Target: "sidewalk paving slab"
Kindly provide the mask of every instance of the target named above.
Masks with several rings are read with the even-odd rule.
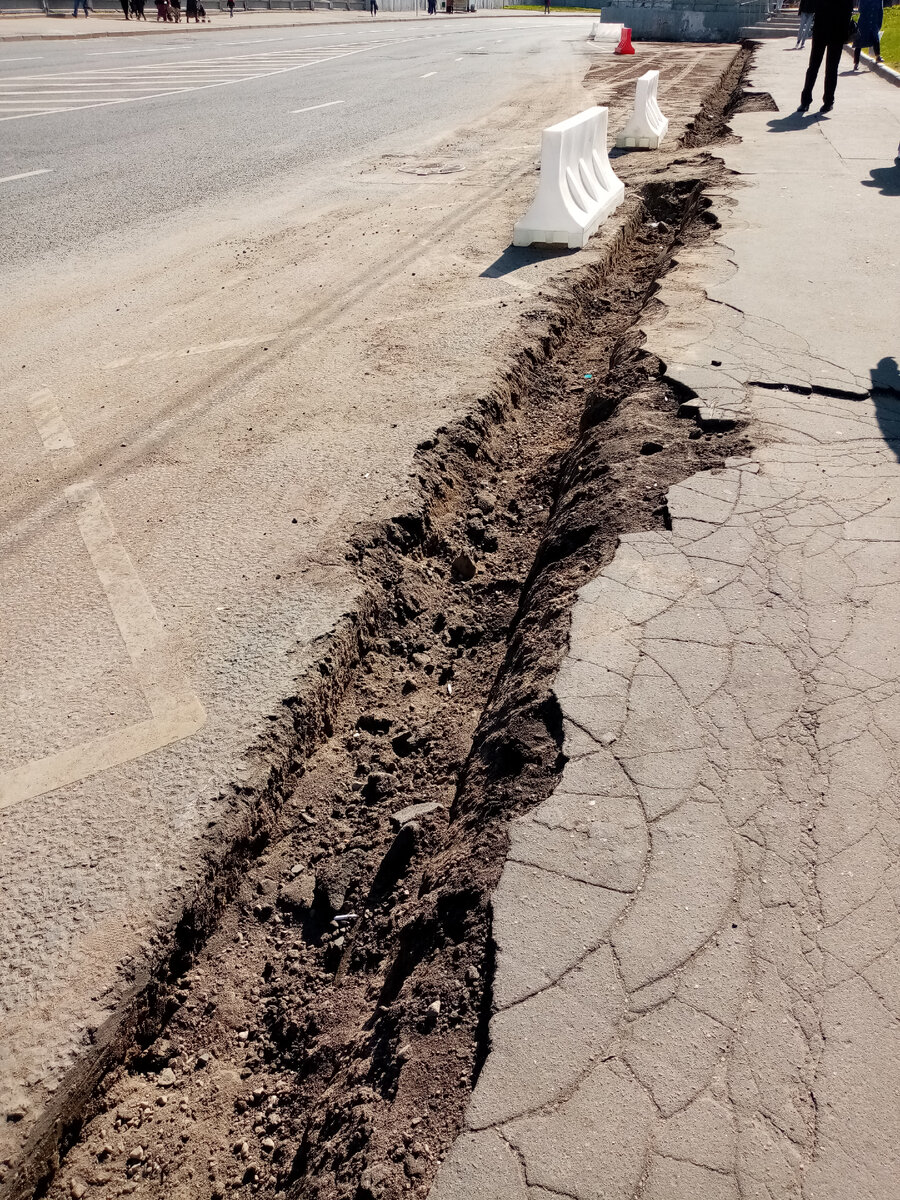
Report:
[[[786,123],[801,85],[799,64],[773,42],[759,49],[752,84],[773,94],[781,113],[740,113],[732,125],[743,141],[716,150],[741,177],[715,204],[723,225],[712,247],[683,252],[658,297],[688,288],[696,293],[695,317],[675,327],[664,312],[647,327],[647,349],[665,359],[669,377],[697,392],[697,406],[708,419],[747,419],[757,450],[669,490],[671,528],[624,537],[614,559],[579,595],[556,691],[564,718],[566,767],[555,794],[511,825],[508,858],[493,904],[497,965],[489,1051],[459,1137],[432,1187],[431,1200],[789,1200],[893,1196],[900,1165],[900,922],[900,748],[900,301],[897,286],[900,219],[896,190],[873,184],[891,164],[900,134],[900,95],[874,75],[841,80],[833,119]],[[854,131],[868,130],[857,155]]]

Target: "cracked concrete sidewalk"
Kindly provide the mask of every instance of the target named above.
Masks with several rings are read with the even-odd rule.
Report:
[[[607,570],[581,590],[556,690],[565,718],[567,765],[555,795],[512,825],[508,860],[493,903],[497,964],[489,1052],[459,1137],[439,1173],[430,1200],[790,1200],[883,1200],[897,1194],[900,1160],[900,804],[900,375],[898,371],[900,204],[889,174],[900,134],[900,93],[874,76],[840,80],[835,114],[829,122],[792,119],[804,64],[774,41],[759,50],[753,84],[773,94],[781,113],[742,113],[733,122],[742,144],[722,148],[726,162],[745,177],[722,198],[723,226],[708,254],[686,251],[662,290],[696,289],[695,320],[676,329],[664,311],[648,329],[647,348],[666,360],[670,377],[694,389],[705,415],[747,417],[758,451],[670,490],[671,530],[627,536]]]

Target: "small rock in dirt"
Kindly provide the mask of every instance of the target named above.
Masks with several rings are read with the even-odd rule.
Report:
[[[343,907],[347,893],[354,879],[358,877],[364,869],[364,857],[358,852],[349,852],[328,860],[319,866],[315,880],[315,903],[326,911],[329,917]]]
[[[363,797],[370,802],[377,802],[388,798],[394,793],[395,788],[390,776],[385,772],[378,771],[370,773],[362,790]]]
[[[404,679],[401,688],[401,695],[407,695],[417,690],[419,686],[413,676],[409,676]]]
[[[430,1014],[437,1015],[441,1012],[441,1001],[438,999],[429,1005],[426,1011]]]
[[[401,826],[393,841],[386,852],[379,866],[372,884],[372,892],[387,892],[407,870],[416,850],[420,828],[417,822],[409,821]]]
[[[390,1177],[391,1171],[389,1166],[384,1163],[374,1163],[362,1172],[359,1184],[359,1193],[361,1200],[380,1200],[383,1195],[383,1187]]]
[[[80,1200],[86,1194],[87,1188],[87,1184],[82,1180],[74,1176],[69,1182],[69,1191],[74,1200]]]
[[[439,802],[435,801],[410,805],[391,814],[390,820],[393,827],[397,830],[410,821],[424,818],[438,811],[444,811],[444,805]]]
[[[253,906],[253,914],[259,921],[263,922],[267,921],[274,911],[272,904],[266,900]]]
[[[408,1043],[398,1049],[397,1054],[397,1060],[402,1063],[407,1062],[412,1055],[412,1046]]]
[[[157,1082],[160,1087],[172,1087],[176,1082],[176,1077],[174,1072],[170,1067],[166,1067],[158,1073]]]
[[[146,1056],[148,1068],[152,1071],[158,1071],[167,1066],[172,1059],[178,1056],[178,1049],[171,1040],[160,1038],[150,1048]]]
[[[279,895],[279,902],[281,906],[296,911],[302,912],[307,910],[312,906],[315,893],[316,881],[315,877],[309,874],[298,874],[288,883],[282,885]]]
[[[128,1153],[127,1160],[128,1164],[142,1162],[144,1158],[144,1150],[142,1146],[137,1146]]]
[[[479,489],[474,493],[473,500],[476,507],[484,514],[489,514],[494,511],[496,504],[496,497],[488,491],[483,489]]]
[[[601,734],[598,739],[601,745],[608,746],[614,743],[617,739],[614,733],[608,731]]]
[[[196,1061],[196,1067],[199,1069],[203,1069],[207,1067],[211,1058],[210,1051],[202,1050],[197,1054]]]
[[[462,580],[467,581],[472,579],[476,572],[476,565],[469,555],[463,552],[457,555],[450,565],[455,576]]]
[[[411,1155],[406,1155],[404,1162],[404,1166],[407,1174],[412,1178],[417,1178],[423,1176],[428,1166],[425,1159]]]
[[[270,1153],[274,1151],[276,1143],[271,1137],[266,1137],[261,1140],[260,1146],[262,1150],[267,1153]]]

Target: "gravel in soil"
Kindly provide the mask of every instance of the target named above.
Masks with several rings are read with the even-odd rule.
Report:
[[[356,546],[357,561],[379,598],[366,620],[359,665],[318,750],[312,754],[211,939],[166,995],[163,1033],[112,1075],[50,1189],[50,1195],[217,1200],[231,1193],[288,1197],[292,1200],[381,1200],[426,1195],[438,1163],[460,1127],[462,1113],[485,1054],[492,968],[488,902],[505,860],[507,821],[551,793],[562,766],[559,712],[550,689],[565,645],[573,592],[608,562],[622,533],[666,525],[665,491],[671,484],[749,448],[741,429],[705,431],[678,416],[679,403],[660,362],[641,350],[640,318],[676,246],[701,243],[716,226],[703,186],[722,182],[721,166],[704,154],[672,160],[662,178],[630,158],[621,167],[636,194],[626,228],[604,269],[588,269],[564,296],[549,297],[527,320],[545,331],[543,356],[526,353],[482,411],[419,449],[423,513],[397,519]],[[737,83],[721,93],[720,114]]]

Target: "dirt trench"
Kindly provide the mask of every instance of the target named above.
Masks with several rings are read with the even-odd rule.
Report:
[[[503,866],[508,819],[551,794],[563,765],[559,712],[550,689],[565,648],[573,592],[607,564],[622,533],[666,525],[665,492],[671,484],[749,448],[741,429],[703,429],[678,414],[683,399],[666,380],[664,365],[643,351],[640,323],[675,248],[707,239],[717,225],[705,187],[726,181],[720,162],[696,150],[650,171],[637,155],[617,159],[617,169],[635,193],[624,229],[602,268],[587,268],[565,294],[547,298],[526,319],[543,330],[542,353],[529,352],[482,411],[419,447],[419,475],[424,507],[360,538],[353,553],[374,597],[350,640],[359,658],[322,658],[323,687],[349,682],[321,721],[324,741],[303,763],[273,826],[263,832],[212,937],[161,996],[161,1035],[144,1041],[106,1080],[49,1190],[49,1195],[220,1200],[233,1192],[298,1200],[392,1200],[426,1195],[438,1163],[460,1128],[464,1108],[487,1050],[492,968],[489,899]],[[694,147],[728,135],[725,116],[742,102],[745,50],[710,94],[685,142]]]

